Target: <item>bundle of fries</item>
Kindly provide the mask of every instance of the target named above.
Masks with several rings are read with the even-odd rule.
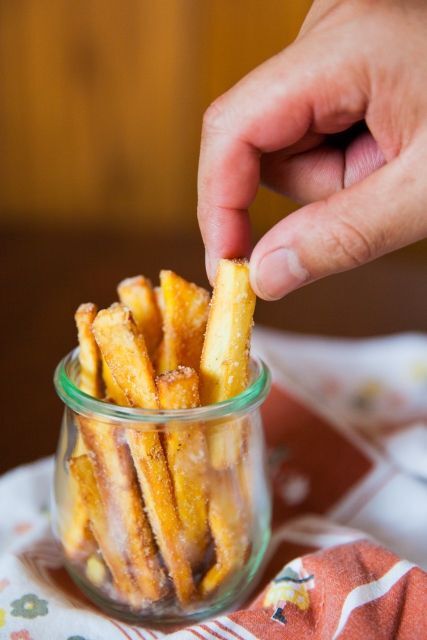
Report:
[[[60,526],[63,545],[69,562],[83,569],[88,581],[133,610],[141,610],[165,598],[175,597],[181,608],[211,596],[243,567],[250,551],[251,498],[246,464],[247,428],[244,418],[230,418],[219,421],[180,423],[178,418],[161,425],[147,424],[137,426],[106,420],[100,411],[99,417],[76,415],[77,440],[68,462],[68,514]],[[212,299],[207,291],[168,271],[160,272],[160,288],[153,289],[149,280],[141,276],[124,280],[118,287],[119,302],[99,312],[93,303],[82,304],[75,313],[79,341],[80,389],[90,396],[123,406],[159,410],[193,409],[232,398],[246,388],[249,377],[249,347],[255,298],[249,283],[248,266],[245,261],[221,260],[218,270]]]

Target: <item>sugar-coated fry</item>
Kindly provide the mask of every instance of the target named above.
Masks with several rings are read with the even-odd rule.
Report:
[[[244,390],[248,382],[249,353],[250,339],[255,303],[255,295],[249,283],[249,270],[247,261],[223,260],[219,263],[206,331],[200,366],[201,394],[202,405],[207,405],[231,398]],[[211,430],[208,440],[211,463],[215,469],[224,469],[236,463],[239,459],[242,443],[242,435],[237,427],[227,431],[219,425]]]
[[[219,263],[209,315],[201,361],[200,372],[202,388],[202,401],[204,405],[219,402],[235,396],[245,389],[248,381],[249,348],[255,302],[255,295],[249,283],[249,269],[247,261],[222,259]]]
[[[203,596],[208,596],[212,593],[234,572],[240,569],[244,564],[249,546],[248,527],[247,516],[239,480],[234,469],[214,473],[215,477],[211,479],[210,488],[209,522],[215,542],[216,556],[216,563],[207,573],[204,577],[201,584],[201,591]]]
[[[96,549],[96,544],[90,529],[88,516],[85,504],[81,495],[80,489],[72,475],[67,478],[67,502],[60,519],[60,527],[62,543],[66,554],[70,559],[78,559],[82,556],[86,555]],[[80,450],[85,448],[81,445]]]
[[[162,318],[163,317],[164,309],[164,304],[162,292],[160,285],[156,287],[154,287],[154,292],[156,299],[158,307],[161,313]]]
[[[254,416],[245,415],[239,419],[243,436],[244,444],[241,457],[238,463],[236,470],[239,478],[241,491],[246,505],[246,511],[249,517],[256,516],[254,510],[257,504],[263,502],[265,498],[263,493],[268,491],[267,486],[261,479],[254,485],[254,477],[258,469],[264,468],[266,463],[264,457],[264,452],[263,431],[260,423],[256,424]]]
[[[98,398],[102,398],[101,377],[101,362],[99,350],[92,334],[91,327],[97,313],[97,307],[92,303],[86,303],[79,306],[75,314],[75,319],[78,331],[80,372],[80,377],[79,388],[84,392],[93,397]]]
[[[76,483],[80,488],[87,510],[90,516],[90,523],[95,538],[102,552],[104,558],[111,572],[117,590],[123,599],[135,607],[142,604],[141,596],[131,574],[128,569],[125,558],[118,542],[111,530],[109,512],[104,508],[90,460],[87,455],[71,458],[69,462],[71,473]]]
[[[143,335],[150,355],[154,354],[162,338],[162,318],[155,293],[150,281],[142,276],[135,276],[137,277],[128,278],[119,283],[118,288],[118,293],[120,301],[131,310],[134,319],[138,329]]]
[[[124,305],[116,303],[108,308],[100,311],[93,323],[92,328],[95,338],[114,379],[124,393],[130,405],[139,407],[154,408],[158,407],[157,393],[154,381],[152,364],[149,358],[144,337],[137,329],[131,313]]]
[[[183,429],[181,424],[168,423],[168,431],[166,435],[166,453],[173,484],[178,513],[183,529],[188,559],[193,567],[197,567],[204,558],[209,535],[208,520],[207,479],[207,453],[205,436],[201,427],[196,424],[191,424],[189,429]],[[188,367],[179,366],[176,370],[163,374],[156,379],[161,409],[190,409],[199,406],[198,375],[194,370]]]
[[[104,358],[102,358],[102,375],[105,387],[106,400],[111,401],[118,405],[123,406],[127,406],[128,403],[125,395],[119,386],[114,379],[110,370]]]
[[[79,415],[79,428],[93,466],[93,472],[99,491],[101,501],[108,518],[108,530],[111,536],[121,541],[122,563],[128,562],[140,593],[145,599],[157,600],[165,594],[165,578],[157,560],[155,544],[143,507],[137,484],[135,473],[127,446],[123,429],[113,427],[108,424],[97,422]]]
[[[157,374],[166,373],[169,369],[169,362],[165,348],[165,343],[163,339],[156,351],[155,355],[153,360],[155,368]]]
[[[194,585],[190,565],[185,554],[185,549],[181,536],[181,528],[174,501],[173,490],[164,454],[158,434],[154,433],[139,433],[135,430],[128,429],[128,439],[133,459],[137,472],[148,516],[160,550],[173,582],[178,598],[182,604],[188,603],[194,595]]]
[[[92,323],[97,313],[97,306],[92,303],[80,304],[75,314],[75,320],[78,332],[80,373],[79,382],[79,388],[86,393],[99,399],[102,394],[100,373],[101,359],[99,350],[91,330]],[[69,523],[65,526],[63,538],[64,548],[70,558],[77,555],[88,546],[93,538],[90,532],[88,518],[79,487],[75,483],[73,476],[69,476],[69,498],[71,502]],[[81,436],[77,433],[77,439],[73,454],[78,457],[86,452]]]
[[[204,289],[188,282],[171,271],[163,270],[160,274],[162,301],[163,326],[164,336],[162,356],[157,363],[161,366],[157,373],[175,369],[179,365],[193,367],[197,372],[199,368],[210,298],[209,293]]]
[[[178,598],[183,603],[187,603],[193,595],[194,587],[190,565],[185,555],[180,535],[181,528],[174,500],[172,485],[159,434],[154,431],[141,432],[131,428],[127,432],[127,438],[138,477],[147,513],[162,555],[173,581]],[[151,364],[143,336],[139,334],[129,310],[118,303],[107,309],[99,312],[93,326],[94,334],[101,351],[117,382],[124,392],[131,406],[152,409],[160,408]]]

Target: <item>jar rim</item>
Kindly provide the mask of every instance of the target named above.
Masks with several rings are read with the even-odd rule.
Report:
[[[145,409],[130,407],[124,407],[95,398],[80,390],[71,377],[72,370],[75,374],[79,366],[78,358],[79,348],[77,347],[63,358],[56,367],[54,375],[54,385],[57,393],[66,406],[79,414],[124,423],[131,423],[135,426],[139,424],[162,424],[168,422],[195,422],[220,419],[230,415],[236,416],[257,408],[265,399],[270,389],[271,383],[271,374],[265,363],[259,358],[251,357],[251,370],[253,379],[249,386],[239,394],[230,399],[210,405],[188,409],[165,410],[157,409]]]

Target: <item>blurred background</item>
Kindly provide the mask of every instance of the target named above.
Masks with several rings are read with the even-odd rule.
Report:
[[[91,300],[105,306],[115,299],[115,285],[121,278],[142,273],[156,280],[160,268],[171,268],[201,284],[205,283],[203,252],[195,218],[197,161],[202,114],[209,104],[249,70],[287,45],[295,36],[311,3],[306,0],[60,0],[0,0],[0,214],[2,299],[2,427],[0,431],[0,471],[53,451],[62,408],[50,383],[56,361],[76,343],[72,314],[79,303]],[[357,336],[425,328],[427,305],[425,289],[426,244],[420,243],[356,271],[340,275],[298,291],[279,303],[258,305],[257,321],[292,331]],[[252,211],[256,238],[295,206],[290,202],[261,190]]]

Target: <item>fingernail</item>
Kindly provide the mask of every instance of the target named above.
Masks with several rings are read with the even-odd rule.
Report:
[[[254,279],[258,292],[264,299],[271,300],[277,300],[300,286],[309,280],[309,273],[303,266],[300,261],[298,255],[294,250],[286,248],[278,248],[265,255],[260,261],[255,270]]]
[[[212,285],[213,285],[215,277],[216,270],[217,264],[218,261],[211,256],[208,252],[206,252],[205,257],[205,265],[208,278],[211,284]]]

